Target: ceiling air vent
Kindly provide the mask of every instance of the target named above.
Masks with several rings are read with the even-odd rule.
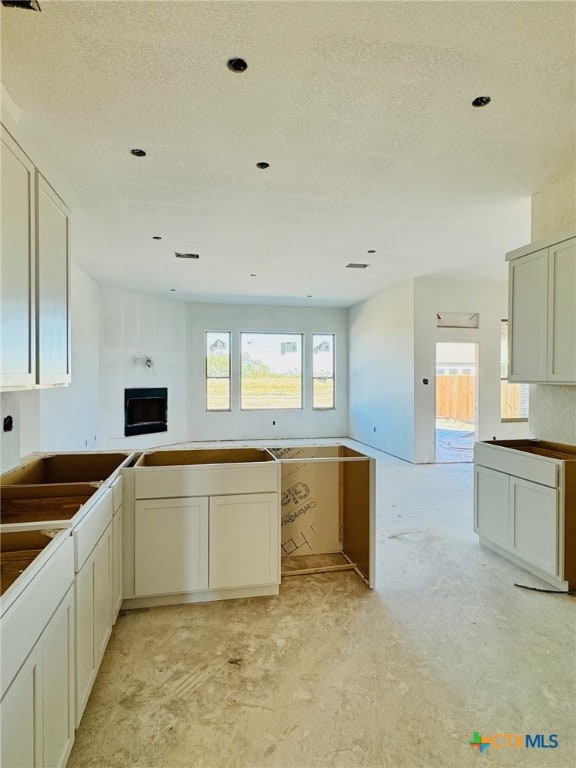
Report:
[[[178,258],[187,259],[200,259],[199,254],[182,252],[175,252],[175,256]]]
[[[366,269],[369,265],[370,264],[362,263],[350,263],[346,265],[346,268],[353,269]]]

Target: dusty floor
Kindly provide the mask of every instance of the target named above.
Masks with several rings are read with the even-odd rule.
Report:
[[[522,591],[513,582],[544,586],[535,578],[479,546],[472,530],[472,465],[464,464],[414,466],[373,451],[378,458],[378,536],[377,589],[370,593],[352,572],[286,578],[277,597],[125,612],[118,620],[76,740],[68,768],[271,768],[346,767],[437,768],[487,765],[571,768],[576,762],[576,607],[574,598]],[[482,755],[468,744],[474,733],[558,734],[557,749],[489,749]]]

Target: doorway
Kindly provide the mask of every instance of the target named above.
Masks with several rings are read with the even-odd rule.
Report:
[[[477,343],[456,342],[437,342],[436,347],[436,374],[435,463],[461,463],[473,461],[473,447],[477,430],[477,411],[478,347]]]

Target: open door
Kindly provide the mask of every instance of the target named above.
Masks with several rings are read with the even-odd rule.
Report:
[[[438,342],[436,346],[436,409],[435,432],[435,463],[462,462],[473,462],[473,447],[477,431],[477,399],[478,345],[474,343]]]

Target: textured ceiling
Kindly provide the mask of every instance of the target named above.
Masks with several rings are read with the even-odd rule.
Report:
[[[247,2],[40,0],[43,13],[2,8],[2,83],[15,104],[21,130],[45,148],[57,178],[66,179],[67,201],[76,216],[74,259],[100,282],[180,299],[349,306],[400,280],[423,275],[494,279],[504,277],[504,251],[529,241],[530,196],[559,164],[574,138],[575,4],[564,2]],[[249,68],[242,75],[229,72],[225,62],[234,55],[245,58]],[[493,97],[490,106],[476,110],[469,103],[479,94]],[[174,250],[200,253],[198,261],[174,259]],[[367,270],[345,270],[347,262],[369,262]],[[132,147],[144,147],[148,155],[140,160],[128,152]],[[267,171],[255,168],[258,160],[271,163]]]

